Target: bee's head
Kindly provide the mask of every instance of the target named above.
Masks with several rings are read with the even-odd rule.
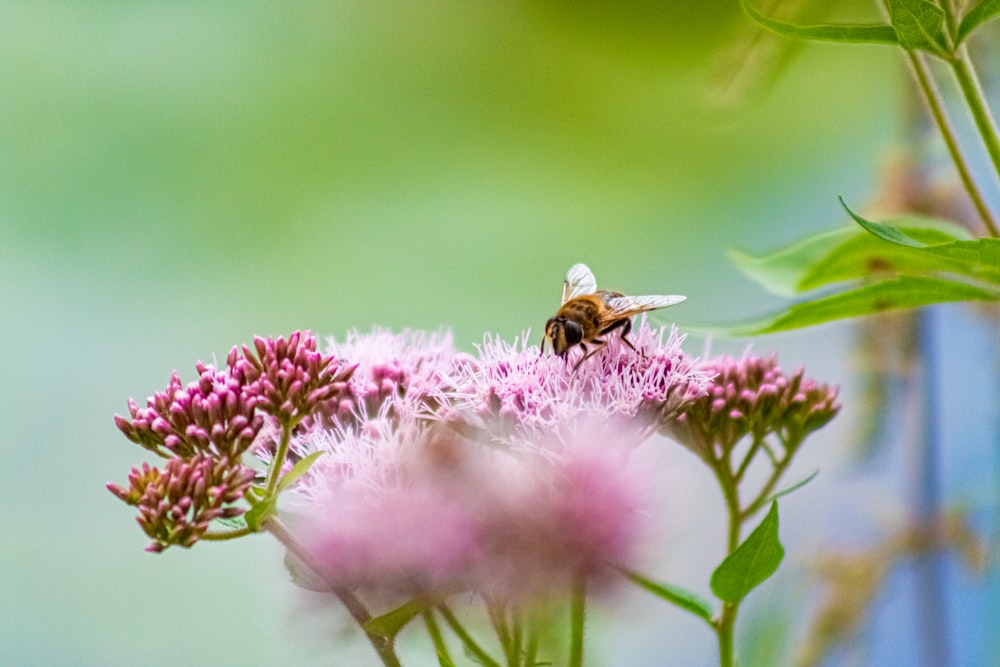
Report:
[[[565,356],[572,347],[582,341],[582,330],[579,324],[563,317],[553,317],[548,320],[545,326],[545,334],[548,339],[551,340],[554,352],[558,356]]]

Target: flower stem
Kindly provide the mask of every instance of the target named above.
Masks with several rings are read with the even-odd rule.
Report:
[[[479,663],[487,667],[501,667],[501,665],[490,657],[482,647],[475,641],[446,604],[442,602],[437,605],[437,609],[442,615],[447,623],[463,643],[470,653],[475,656]]]
[[[372,617],[363,604],[352,591],[329,581],[323,574],[322,568],[317,566],[307,548],[274,516],[264,521],[263,528],[271,533],[279,542],[312,571],[315,576],[323,582],[329,592],[338,598],[365,633],[385,667],[401,667],[401,663],[395,653],[392,638],[367,632],[365,625]]]
[[[922,56],[914,50],[908,50],[907,54],[911,70],[927,104],[928,108],[941,135],[964,188],[990,235],[995,237],[1000,236],[1000,230],[979,189],[973,178],[971,171],[960,149],[955,133],[945,112],[943,102]]]
[[[438,656],[446,659],[447,663],[453,663],[439,626],[430,609],[425,609],[421,614]]]
[[[253,532],[248,526],[231,531],[207,532],[200,537],[201,540],[219,541],[223,541],[237,538],[252,534]]]
[[[981,87],[972,64],[968,57],[966,48],[962,46],[957,50],[954,58],[950,60],[951,66],[970,112],[973,117],[998,177],[1000,177],[1000,133],[992,116]]]
[[[569,667],[582,667],[583,663],[584,634],[586,602],[586,578],[582,575],[576,575],[573,580],[571,594],[570,620],[571,624]]]
[[[292,425],[288,424],[282,424],[282,430],[279,445],[274,457],[271,461],[268,472],[266,488],[268,496],[273,495],[276,489],[283,464],[288,450],[292,429]]]
[[[724,602],[722,612],[716,627],[720,657],[719,661],[720,667],[734,667],[735,663],[734,655],[734,633],[736,616],[738,611],[739,603],[734,603]]]

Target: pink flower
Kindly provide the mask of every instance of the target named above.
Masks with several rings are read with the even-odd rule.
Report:
[[[481,428],[490,440],[517,449],[538,450],[538,442],[547,442],[546,448],[551,449],[554,441],[572,441],[582,434],[580,422],[585,422],[586,434],[597,428],[610,437],[622,437],[623,428],[636,445],[673,419],[688,402],[704,394],[709,375],[699,369],[695,360],[683,354],[680,347],[683,337],[674,329],[651,329],[643,318],[632,336],[637,352],[622,344],[619,338],[610,335],[606,348],[588,360],[575,371],[565,360],[554,356],[540,356],[537,347],[529,345],[526,334],[512,344],[487,335],[474,362],[457,367],[452,382],[457,388],[440,399],[447,407],[438,417]]]
[[[189,548],[202,537],[213,520],[240,516],[245,508],[235,506],[254,479],[255,471],[226,457],[219,458],[205,453],[198,453],[187,460],[177,457],[169,460],[162,471],[145,463],[141,469],[134,469],[129,477],[129,489],[110,484],[106,487],[121,500],[139,509],[138,523],[153,541],[146,551],[159,552],[174,544]]]
[[[690,403],[679,418],[665,425],[663,431],[704,459],[711,460],[721,457],[747,435],[759,442],[774,433],[786,449],[793,449],[811,432],[825,425],[839,412],[840,406],[837,402],[838,387],[820,384],[804,375],[804,369],[798,368],[790,377],[779,367],[775,355],[763,357],[746,356],[737,360],[725,356],[703,363],[702,370],[714,376],[705,395]]]
[[[199,363],[197,367],[200,378],[184,387],[176,371],[172,375],[167,389],[150,397],[145,408],[140,408],[132,398],[128,403],[131,421],[116,415],[115,423],[128,439],[163,457],[178,456],[189,459],[199,452],[212,452],[221,456],[238,457],[248,449],[263,425],[263,417],[255,414],[257,399],[243,381],[228,368],[221,370]]]

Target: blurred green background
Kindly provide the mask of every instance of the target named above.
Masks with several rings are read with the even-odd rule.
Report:
[[[195,360],[219,357],[254,334],[281,334],[307,327],[324,336],[379,326],[453,329],[457,346],[469,350],[488,330],[510,337],[531,326],[534,336],[555,308],[566,267],[585,260],[605,286],[630,293],[686,293],[690,301],[669,313],[681,323],[730,322],[777,306],[728,266],[724,252],[735,245],[762,251],[841,219],[836,194],[858,203],[868,197],[881,153],[891,145],[898,77],[896,53],[874,47],[813,46],[801,52],[774,87],[742,99],[754,35],[733,0],[670,2],[127,2],[47,2],[10,0],[0,4],[0,415],[2,530],[0,549],[0,665],[68,665],[365,664],[371,656],[331,658],[330,627],[339,627],[336,612],[305,610],[283,572],[280,550],[264,537],[151,556],[129,510],[103,488],[145,459],[113,427],[112,414],[164,387],[172,368],[191,380]],[[812,362],[823,379],[845,381],[846,365],[810,332],[758,342],[758,351],[777,347],[790,365]],[[700,629],[695,655],[713,655],[710,637]]]

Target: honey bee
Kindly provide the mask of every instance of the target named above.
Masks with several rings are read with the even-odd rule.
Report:
[[[631,317],[639,313],[659,309],[678,304],[685,300],[685,296],[667,295],[627,296],[618,292],[607,290],[598,290],[594,275],[585,264],[574,264],[568,271],[563,286],[561,308],[546,322],[541,349],[543,355],[546,340],[551,341],[555,356],[565,357],[574,346],[579,345],[583,351],[583,355],[573,367],[574,372],[587,359],[602,349],[608,343],[600,337],[617,329],[623,342],[635,351],[635,347],[627,337],[632,328]]]

